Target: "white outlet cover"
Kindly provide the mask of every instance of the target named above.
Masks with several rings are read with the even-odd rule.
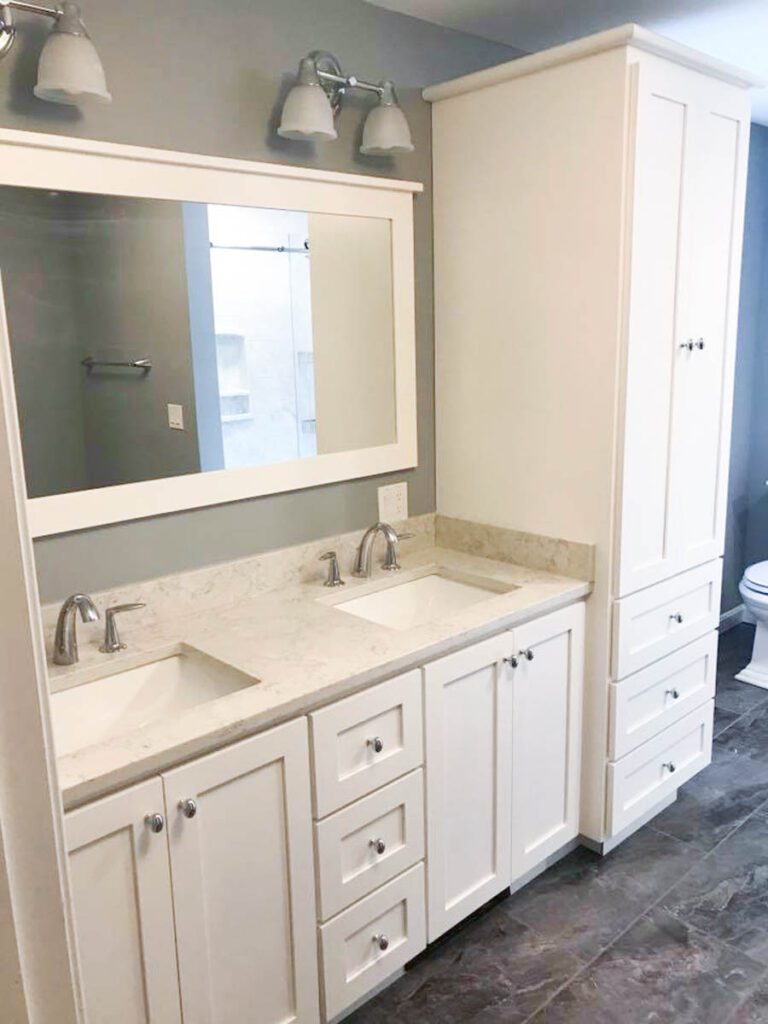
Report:
[[[176,404],[168,404],[168,424],[171,429],[183,430],[184,428],[183,406]]]
[[[378,500],[379,520],[390,523],[405,521],[408,517],[408,486],[406,482],[384,486],[378,488]]]

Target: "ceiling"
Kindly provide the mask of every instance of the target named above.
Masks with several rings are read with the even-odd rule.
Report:
[[[768,83],[768,0],[367,0],[375,5],[506,44],[529,52],[538,50],[627,22],[634,22],[762,76]],[[768,88],[753,93],[753,118],[768,126]]]

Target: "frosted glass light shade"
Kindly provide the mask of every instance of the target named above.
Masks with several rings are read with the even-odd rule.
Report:
[[[60,104],[77,105],[88,100],[108,104],[112,98],[108,90],[104,70],[96,50],[81,22],[77,5],[73,3],[64,3],[63,12],[43,47],[38,66],[38,79],[33,93],[40,99]]]
[[[370,111],[364,125],[362,142],[360,152],[367,155],[387,155],[395,153],[413,152],[414,148],[407,119],[399,106],[394,103],[381,103]]]
[[[322,87],[318,84],[304,84],[300,83],[292,87],[285,101],[278,133],[280,137],[295,140],[307,139],[321,141],[331,141],[337,139],[338,135],[334,125],[333,113],[329,99]]]

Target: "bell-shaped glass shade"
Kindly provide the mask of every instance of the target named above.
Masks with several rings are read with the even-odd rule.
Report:
[[[387,155],[395,153],[413,152],[414,147],[408,122],[403,112],[394,99],[392,93],[385,92],[382,96],[380,103],[369,112],[364,125],[362,143],[359,151],[366,155]]]
[[[319,84],[298,84],[292,87],[284,103],[278,135],[287,139],[300,140],[307,139],[321,141],[331,141],[337,139],[338,135],[334,125],[333,112],[327,95]]]
[[[42,50],[38,67],[38,77],[34,92],[39,99],[62,104],[77,105],[86,102],[110,103],[112,98],[108,90],[103,67],[97,52],[82,23],[77,4],[68,2],[63,5],[63,10]]]

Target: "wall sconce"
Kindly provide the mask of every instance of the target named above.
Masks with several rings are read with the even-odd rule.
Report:
[[[65,2],[59,7],[48,7],[21,0],[9,0],[0,3],[0,59],[11,50],[16,37],[16,29],[12,15],[13,9],[45,16],[54,20],[53,28],[43,47],[39,60],[37,82],[33,92],[39,99],[60,104],[77,105],[84,101],[111,102],[103,68],[97,52],[82,22],[78,5],[72,2]]]
[[[402,152],[412,152],[414,148],[407,119],[397,102],[393,82],[386,81],[375,84],[344,74],[338,61],[332,54],[322,51],[314,51],[300,61],[297,85],[292,86],[284,103],[278,134],[283,138],[295,140],[331,141],[339,137],[333,121],[340,111],[347,90],[354,89],[375,93],[379,102],[369,113],[365,121],[360,151],[367,155],[386,155]]]

